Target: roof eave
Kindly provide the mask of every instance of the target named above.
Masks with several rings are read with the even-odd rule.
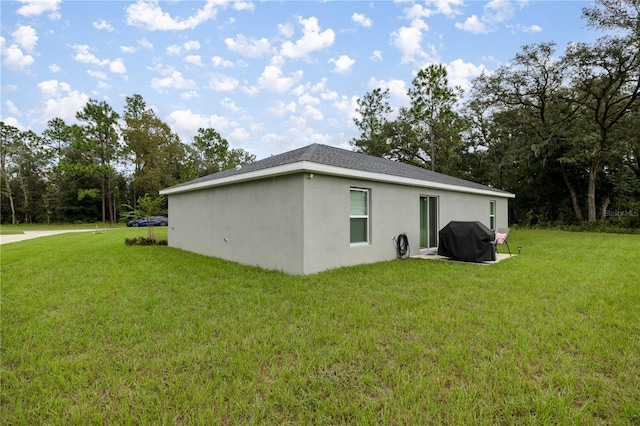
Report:
[[[160,191],[160,195],[169,195],[199,190],[265,178],[297,173],[314,173],[388,183],[444,190],[449,191],[494,196],[504,198],[515,198],[514,194],[499,190],[475,188],[436,182],[420,179],[403,177],[380,173],[348,169],[309,161],[300,161],[266,169],[243,173],[221,178],[174,187],[167,188]]]

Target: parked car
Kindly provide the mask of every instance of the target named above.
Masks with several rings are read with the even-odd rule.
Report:
[[[128,227],[156,226],[168,226],[168,218],[164,216],[156,216],[152,217],[148,217],[140,218],[128,221],[127,224]]]

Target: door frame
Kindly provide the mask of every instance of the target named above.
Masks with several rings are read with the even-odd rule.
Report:
[[[439,213],[439,196],[433,195],[420,195],[420,232],[420,249],[430,249],[438,247]]]

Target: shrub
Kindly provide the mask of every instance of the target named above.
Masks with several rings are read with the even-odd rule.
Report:
[[[168,240],[157,240],[153,238],[141,237],[136,237],[134,238],[125,238],[125,244],[129,246],[136,245],[144,246],[155,245],[164,245],[164,246],[168,245]]]

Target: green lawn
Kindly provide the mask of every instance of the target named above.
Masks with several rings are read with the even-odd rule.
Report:
[[[126,246],[123,238],[146,234],[144,230],[124,228],[106,232],[68,234],[1,246],[2,310],[1,423],[15,425],[56,424],[329,424],[378,425],[562,424],[577,425],[640,424],[640,236],[513,230],[510,239],[513,250],[522,245],[522,255],[491,266],[411,259],[341,269],[307,277],[288,276],[163,247]],[[166,236],[166,229],[156,229],[156,238]]]

